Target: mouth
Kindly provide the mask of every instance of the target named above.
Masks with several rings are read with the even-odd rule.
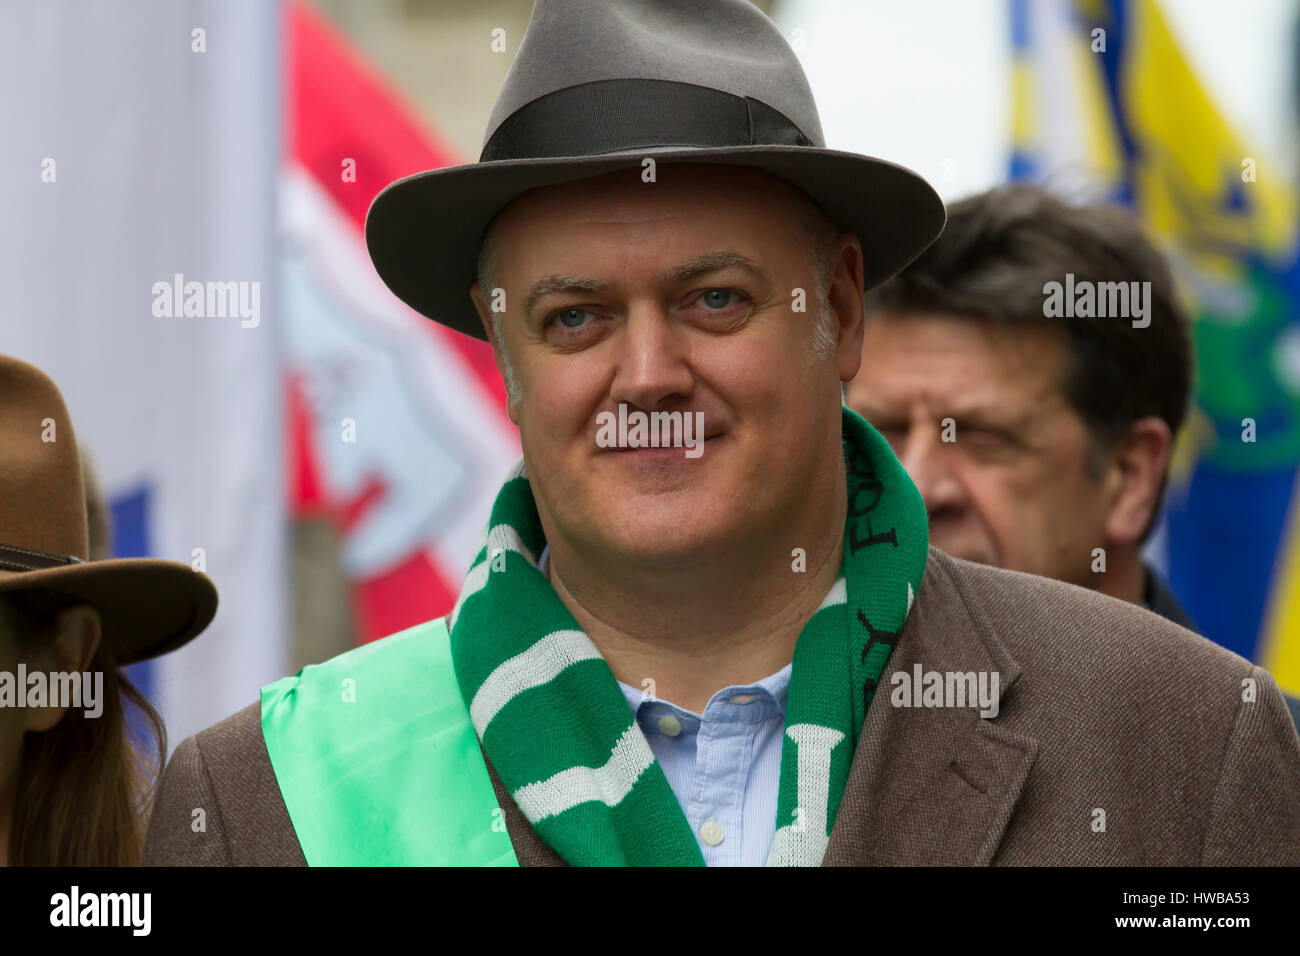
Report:
[[[706,450],[716,447],[716,443],[726,435],[720,431],[705,436],[693,445],[685,445],[633,446],[600,448],[599,451],[637,458],[663,458],[672,457],[691,458],[686,453],[692,450],[700,453],[692,457],[701,458]]]

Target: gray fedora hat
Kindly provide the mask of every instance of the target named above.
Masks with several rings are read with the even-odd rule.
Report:
[[[766,170],[796,186],[863,244],[865,287],[878,285],[912,261],[939,235],[946,219],[943,204],[931,186],[914,172],[883,160],[825,148],[816,105],[797,57],[774,23],[748,0],[536,0],[530,22],[495,104],[477,163],[420,172],[390,184],[376,196],[367,214],[365,237],[371,259],[388,288],[417,312],[480,340],[486,337],[468,292],[475,279],[478,252],[487,226],[512,200],[531,189],[639,166],[642,160],[735,164]]]

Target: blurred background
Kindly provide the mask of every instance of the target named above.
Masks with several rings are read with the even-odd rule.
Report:
[[[476,544],[493,494],[520,450],[489,349],[410,313],[377,279],[361,233],[370,200],[390,181],[420,170],[475,161],[492,104],[529,20],[532,0],[29,0],[0,7],[0,210],[1,350],[41,366],[59,383],[110,506],[114,555],[164,557],[202,567],[219,585],[222,606],[210,631],[182,651],[132,670],[166,717],[172,744],[255,700],[259,687],[305,665],[449,611]],[[918,170],[950,201],[1014,178],[1042,180],[1072,197],[1107,197],[1131,206],[1170,255],[1196,316],[1197,405],[1179,440],[1170,494],[1149,554],[1206,636],[1270,668],[1284,690],[1300,694],[1300,275],[1295,194],[1300,185],[1300,0],[763,0],[806,67],[829,146],[883,157]],[[239,314],[185,316],[188,282],[238,284]],[[1255,421],[1256,441],[1242,442],[1243,419]]]

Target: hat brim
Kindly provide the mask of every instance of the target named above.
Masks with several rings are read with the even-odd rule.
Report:
[[[104,640],[111,644],[118,664],[127,664],[149,659],[179,648],[202,632],[215,616],[218,600],[216,588],[207,576],[178,562],[142,558],[103,560],[34,571],[18,572],[0,571],[0,594],[37,588],[48,590],[67,600],[92,605],[100,615]]]
[[[870,289],[896,274],[925,250],[941,233],[946,216],[942,200],[926,181],[911,170],[883,160],[842,151],[794,146],[742,146],[738,147],[650,149],[595,156],[512,160],[464,165],[421,172],[392,183],[376,196],[367,214],[365,233],[367,247],[378,274],[394,294],[418,313],[480,340],[487,337],[469,294],[483,233],[494,217],[515,198],[530,189],[575,180],[639,164],[647,156],[657,161],[747,165],[779,176],[801,190],[863,243],[864,288]]]

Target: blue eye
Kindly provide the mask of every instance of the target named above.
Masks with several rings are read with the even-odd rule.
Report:
[[[701,302],[707,307],[719,309],[725,308],[732,304],[727,300],[734,295],[739,295],[734,290],[722,289],[714,289],[703,292],[696,300]],[[720,303],[717,299],[719,295],[724,300]]]
[[[591,314],[585,310],[574,308],[570,308],[557,313],[555,317],[557,322],[565,328],[573,329],[581,327],[583,323],[580,317]],[[578,321],[570,321],[573,317],[578,317]]]

